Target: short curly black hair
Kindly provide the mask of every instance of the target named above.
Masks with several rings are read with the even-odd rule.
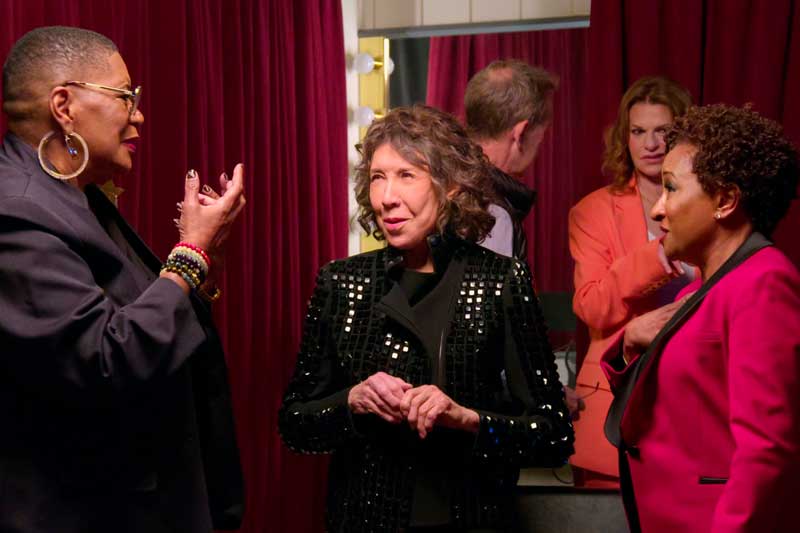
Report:
[[[676,118],[666,135],[668,150],[679,144],[688,144],[698,149],[693,158],[693,169],[704,191],[710,195],[729,186],[736,186],[740,190],[743,207],[752,222],[755,230],[769,237],[780,220],[784,217],[797,190],[799,170],[797,149],[784,137],[781,125],[754,112],[749,104],[742,108],[719,104],[691,107],[684,116]]]

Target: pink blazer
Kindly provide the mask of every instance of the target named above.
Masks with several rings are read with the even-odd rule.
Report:
[[[570,250],[575,263],[575,291],[573,305],[575,313],[589,327],[590,339],[589,350],[577,378],[576,392],[584,398],[586,409],[575,423],[575,453],[571,459],[571,464],[611,476],[618,476],[618,452],[608,443],[603,431],[604,421],[613,397],[606,379],[599,365],[601,355],[617,332],[631,319],[658,306],[655,292],[670,279],[657,257],[657,241],[648,242],[645,216],[635,178],[629,181],[630,190],[625,194],[614,194],[608,187],[597,190],[582,199],[569,213],[569,230]]]
[[[667,343],[657,364],[640,377],[623,417],[622,434],[627,444],[638,447],[638,454],[629,455],[632,483],[643,532],[763,532],[798,531],[796,500],[800,490],[800,273],[782,253],[771,247],[759,251],[714,285],[696,310]],[[602,365],[613,387],[625,373],[613,370],[608,362],[619,354],[620,331],[602,357]],[[684,289],[684,293],[699,287],[699,279]]]

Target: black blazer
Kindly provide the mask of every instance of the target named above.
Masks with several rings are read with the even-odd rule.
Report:
[[[175,283],[158,277],[160,263],[98,189],[88,185],[86,193],[48,176],[39,167],[35,150],[9,133],[0,152],[0,372],[0,531],[29,532],[212,531],[212,514],[218,527],[237,528],[242,512],[242,485],[223,352],[207,304],[186,297]]]
[[[428,486],[435,471],[438,499],[447,506],[444,516],[454,528],[505,528],[513,514],[513,493],[521,465],[560,466],[572,452],[573,432],[543,320],[526,264],[464,241],[429,239],[437,272],[444,272],[438,285],[412,308],[397,281],[402,267],[398,250],[388,248],[329,263],[320,272],[306,319],[296,370],[287,390],[279,416],[280,432],[285,443],[293,450],[306,453],[334,453],[330,466],[327,518],[328,530],[336,532],[396,531],[415,520],[415,506],[426,505],[415,491]],[[478,435],[437,428],[422,442],[405,424],[391,425],[372,415],[353,415],[346,404],[350,388],[380,370],[416,385],[434,383],[460,405],[476,410],[481,417]],[[429,330],[431,323],[445,325],[436,335]]]

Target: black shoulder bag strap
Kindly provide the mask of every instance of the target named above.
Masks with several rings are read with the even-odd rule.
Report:
[[[604,428],[607,439],[616,447],[621,450],[626,449],[621,434],[621,424],[629,399],[633,392],[639,379],[647,368],[658,359],[665,344],[697,307],[708,292],[719,280],[755,253],[763,248],[774,244],[759,233],[754,232],[747,239],[734,253],[675,313],[665,326],[661,329],[645,352],[632,363],[633,367],[627,374],[623,382],[615,391],[615,396],[609,409]]]

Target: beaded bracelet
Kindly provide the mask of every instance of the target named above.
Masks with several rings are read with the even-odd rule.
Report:
[[[197,272],[191,270],[187,267],[173,262],[167,261],[161,270],[161,273],[168,272],[179,275],[184,279],[191,289],[195,289],[202,284],[203,280],[198,274]]]
[[[192,249],[181,246],[177,246],[172,250],[171,254],[182,261],[191,264],[195,264],[207,274],[210,266],[202,255]]]
[[[210,269],[211,261],[207,253],[201,248],[193,244],[182,241],[175,245],[176,248],[181,247],[187,248],[196,252],[201,255],[207,264]]]
[[[207,276],[207,270],[206,266],[202,260],[198,260],[197,258],[186,255],[182,250],[177,250],[169,255],[173,261],[192,270],[199,270],[205,276]]]
[[[176,258],[180,258],[186,261],[194,261],[203,270],[207,273],[210,268],[210,263],[206,260],[206,256],[197,252],[193,249],[180,245],[176,245],[171,252],[169,256],[175,256]]]
[[[181,242],[173,248],[163,266],[161,272],[168,272],[179,275],[183,278],[192,290],[197,290],[204,282],[210,267],[210,261],[205,251],[201,248],[189,243]]]

